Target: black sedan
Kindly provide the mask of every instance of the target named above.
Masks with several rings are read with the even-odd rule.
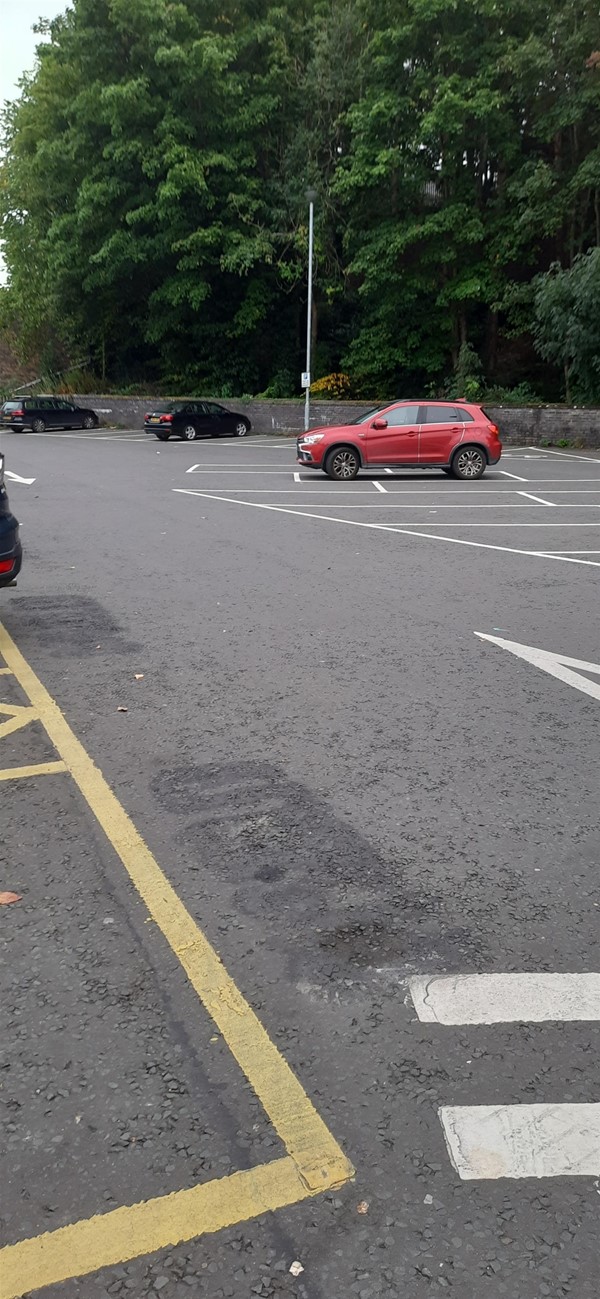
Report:
[[[99,420],[95,411],[88,408],[81,408],[69,399],[53,396],[30,397],[16,398],[5,402],[0,409],[0,423],[9,428],[15,428],[21,431],[30,429],[35,433],[43,433],[46,429],[63,428],[67,429],[76,428],[92,429],[98,427]]]
[[[22,550],[19,535],[19,527],[17,519],[11,513],[4,480],[4,455],[0,452],[0,588],[13,582],[20,570],[22,559]]]
[[[144,428],[147,433],[152,433],[160,440],[167,441],[172,434],[188,442],[203,437],[217,437],[228,436],[245,437],[250,431],[252,425],[246,416],[228,410],[215,402],[200,400],[188,400],[158,405],[144,416]]]

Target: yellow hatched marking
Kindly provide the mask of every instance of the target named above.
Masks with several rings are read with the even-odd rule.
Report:
[[[0,723],[0,739],[12,734],[28,725],[31,721],[38,720],[38,715],[34,708],[26,707],[15,707],[2,704],[0,707],[0,713],[8,714],[8,720]]]
[[[177,1205],[198,1204],[203,1214],[185,1218],[186,1226],[174,1218],[161,1216],[170,1196],[116,1211],[124,1225],[119,1237],[119,1256],[110,1251],[108,1263],[127,1259],[244,1220],[255,1193],[251,1186],[262,1186],[259,1214],[344,1183],[355,1171],[312,1104],[302,1086],[225,969],[219,957],[181,901],[132,822],[56,704],[0,624],[0,651],[33,706],[54,746],[124,866],[153,918],[176,954],[201,1002],[213,1019],[283,1143],[295,1172],[291,1177],[286,1159],[178,1194]],[[54,1258],[54,1244],[62,1260],[62,1280],[107,1265],[107,1221],[116,1219],[110,1213],[0,1250],[0,1299],[12,1299],[51,1283],[58,1274],[47,1272],[44,1260]],[[14,1250],[19,1250],[18,1288],[5,1282],[4,1262]],[[72,1246],[64,1232],[80,1232],[85,1244],[85,1257],[73,1264]],[[149,1228],[154,1210],[162,1227],[154,1238]],[[135,1227],[140,1223],[145,1224],[138,1241],[145,1242],[132,1250]],[[291,1197],[281,1200],[282,1172]],[[99,1243],[99,1253],[91,1249],[89,1231]],[[218,1226],[202,1226],[215,1220]],[[197,1193],[197,1200],[184,1199]]]
[[[8,768],[0,770],[0,781],[6,781],[14,779],[20,779],[32,776],[42,776],[68,772],[67,766],[63,761],[59,760],[46,763],[36,764],[25,766]]]
[[[292,1158],[287,1157],[266,1165],[146,1202],[118,1209],[5,1248],[0,1253],[0,1299],[17,1299],[29,1290],[57,1283],[188,1241],[201,1234],[214,1233],[228,1226],[298,1202],[310,1195]]]
[[[9,704],[5,702],[0,702],[0,713],[8,717],[18,716],[25,713],[30,714],[34,714],[34,709],[28,705],[19,705]]]
[[[12,675],[11,669],[7,667],[0,667],[0,675]]]

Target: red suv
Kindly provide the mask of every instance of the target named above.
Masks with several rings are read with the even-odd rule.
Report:
[[[482,476],[488,464],[497,464],[503,451],[498,429],[479,406],[464,402],[407,401],[367,412],[351,424],[317,428],[299,436],[297,440],[297,460],[304,466],[323,470],[331,479],[346,480],[354,478],[361,467],[393,466],[441,468],[445,472],[461,479],[475,479]]]

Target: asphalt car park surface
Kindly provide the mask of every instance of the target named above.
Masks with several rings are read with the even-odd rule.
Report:
[[[0,911],[6,946],[1,1103],[5,1106],[0,1294],[221,1296],[294,1295],[301,1299],[417,1299],[447,1291],[462,1299],[597,1295],[598,1127],[598,677],[597,590],[600,561],[600,456],[515,448],[480,481],[464,485],[432,472],[394,471],[338,485],[295,464],[293,442],[264,439],[186,445],[104,430],[95,434],[0,435],[8,470],[35,482],[8,482],[26,553],[18,587],[0,597],[0,766],[5,859],[0,886],[23,896]],[[289,1116],[308,1115],[303,1096],[317,1109],[304,1153],[289,1138]],[[320,1194],[306,1182],[335,1148],[343,1153]],[[216,950],[233,982],[214,989],[205,976]],[[288,1159],[300,1170],[297,1194],[279,1182]],[[139,1204],[151,1206],[146,1220],[124,1208]],[[79,1236],[56,1230],[89,1221]],[[173,931],[182,904],[188,929]]]

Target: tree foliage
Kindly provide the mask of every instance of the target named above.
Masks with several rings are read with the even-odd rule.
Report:
[[[458,383],[467,357],[470,383],[507,383],[530,379],[553,386],[532,345],[550,366],[565,361],[543,332],[544,294],[583,293],[585,254],[600,246],[600,69],[597,0],[328,0],[101,0],[74,0],[64,16],[44,26],[36,68],[6,112],[0,202],[9,282],[2,313],[18,329],[23,352],[89,352],[98,371],[114,381],[137,379],[228,393],[265,389],[294,392],[302,365],[307,239],[305,188],[317,188],[315,329],[317,373],[348,372],[357,393],[383,395]],[[587,350],[585,362],[570,356],[567,373],[589,401],[600,397],[600,376]]]
[[[565,270],[556,262],[545,275],[540,275],[536,281],[534,303],[534,336],[539,350],[544,358],[562,367],[565,378],[565,389],[567,402],[573,397],[582,402],[594,402],[600,394],[600,248],[595,248],[586,254],[577,256],[570,268]]]

